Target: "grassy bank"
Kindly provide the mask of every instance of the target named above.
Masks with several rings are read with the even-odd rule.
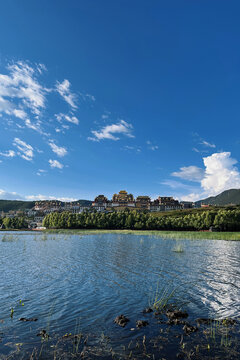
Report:
[[[50,230],[44,230],[45,233],[60,233],[89,235],[100,234],[106,234],[111,233],[120,234],[143,235],[148,235],[155,236],[163,238],[180,239],[186,239],[195,240],[193,239],[205,240],[209,239],[214,240],[225,240],[240,241],[240,232],[218,232],[184,231],[151,231],[145,230],[147,231],[129,230],[114,230],[78,229],[74,230],[62,229],[52,229]]]

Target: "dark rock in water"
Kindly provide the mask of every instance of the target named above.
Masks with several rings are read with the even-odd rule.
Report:
[[[178,319],[169,319],[166,323],[166,324],[171,325],[185,325],[186,323],[186,321],[181,320],[177,318]]]
[[[39,319],[35,318],[19,318],[19,321],[24,321],[25,322],[32,321],[36,321]]]
[[[189,315],[185,312],[184,312],[177,310],[169,310],[166,312],[166,316],[170,319],[172,320],[182,318],[187,318],[188,316]]]
[[[149,313],[153,312],[153,309],[149,307],[149,308],[144,309],[143,312],[144,313]]]
[[[149,325],[148,321],[143,320],[139,320],[137,321],[136,322],[136,327],[139,328],[144,327],[148,325]]]
[[[188,336],[191,332],[192,333],[198,331],[198,327],[194,326],[190,326],[192,325],[186,323],[183,327],[183,329]]]
[[[176,357],[179,359],[184,359],[184,354],[182,353],[177,353]]]
[[[49,335],[46,331],[46,329],[45,331],[44,329],[40,331],[37,335],[37,336],[41,336],[42,338],[47,339],[50,337]]]
[[[117,316],[114,321],[115,323],[122,327],[125,327],[127,323],[128,321],[129,323],[129,319],[125,317],[125,316],[121,314],[122,315]]]
[[[237,324],[236,323],[237,321],[233,319],[229,318],[225,319],[223,319],[221,320],[221,324],[226,326],[231,325]]]
[[[197,320],[196,318],[196,322],[200,325],[202,324],[205,325],[209,325],[214,321],[212,319],[204,318],[198,318]]]

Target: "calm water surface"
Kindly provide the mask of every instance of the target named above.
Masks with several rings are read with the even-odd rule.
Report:
[[[127,234],[100,234],[92,235],[66,234],[48,234],[24,232],[1,232],[0,237],[0,352],[2,358],[7,355],[16,358],[27,358],[27,354],[35,347],[42,346],[41,339],[35,335],[42,329],[46,329],[53,339],[68,333],[82,333],[94,337],[98,344],[106,338],[111,338],[111,347],[120,348],[120,343],[125,344],[136,341],[145,335],[152,337],[160,333],[153,316],[147,320],[153,322],[154,326],[132,331],[129,328],[136,328],[135,321],[147,317],[141,313],[151,302],[157,288],[175,289],[176,302],[180,300],[192,319],[200,317],[223,318],[231,317],[237,319],[240,311],[240,242],[212,240],[182,240],[164,239],[155,236]],[[125,314],[131,320],[127,327],[123,329],[114,324],[113,319],[120,314]],[[36,322],[20,322],[19,317],[38,318]],[[181,253],[172,252],[177,242],[185,251]],[[14,308],[13,318],[10,317],[10,307]],[[48,357],[46,352],[42,351],[41,357]],[[171,358],[171,354],[168,349],[166,357]],[[19,300],[23,302],[25,306],[20,305]]]

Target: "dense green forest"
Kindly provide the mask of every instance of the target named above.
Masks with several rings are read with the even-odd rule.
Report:
[[[10,218],[6,217],[4,218],[0,218],[0,226],[4,229],[24,229],[28,228],[28,225],[24,217],[18,217]]]
[[[171,213],[160,216],[156,214],[134,211],[113,212],[109,213],[85,212],[78,214],[72,214],[68,212],[58,213],[51,213],[45,217],[43,224],[46,228],[61,229],[122,229],[145,230],[207,230],[212,226],[221,231],[240,231],[240,209],[225,209],[221,208],[202,211],[177,213],[174,217]]]

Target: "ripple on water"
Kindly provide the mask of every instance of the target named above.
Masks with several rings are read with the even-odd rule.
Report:
[[[22,233],[12,234],[5,233],[0,239],[0,287],[1,297],[0,320],[4,318],[6,333],[21,331],[21,342],[27,341],[29,326],[15,321],[15,317],[36,317],[40,320],[32,326],[37,329],[48,326],[52,331],[62,333],[74,331],[77,318],[80,323],[81,330],[102,332],[113,328],[113,318],[123,312],[128,316],[141,313],[155,293],[157,285],[159,289],[176,289],[176,295],[182,300],[188,302],[187,307],[195,317],[237,317],[239,313],[240,295],[240,242],[220,241],[178,240],[184,251],[180,253],[172,252],[177,240],[148,236],[106,234],[92,235],[74,235]],[[10,319],[10,307],[15,309],[14,320]],[[18,299],[23,299],[25,303],[21,308]]]

